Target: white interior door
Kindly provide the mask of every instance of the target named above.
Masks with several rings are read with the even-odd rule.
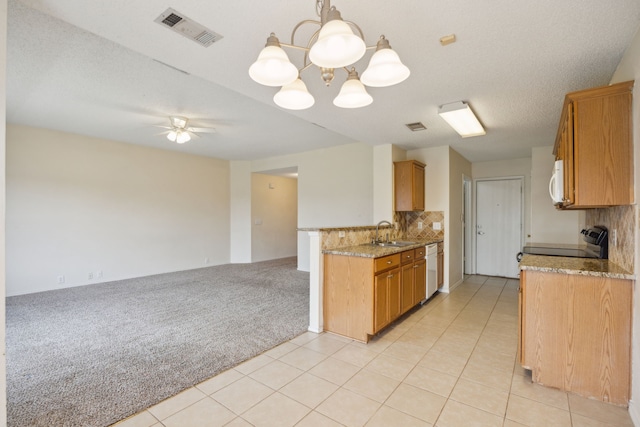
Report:
[[[476,268],[477,274],[518,278],[518,264],[516,260],[517,253],[521,251],[522,243],[522,178],[476,181]]]

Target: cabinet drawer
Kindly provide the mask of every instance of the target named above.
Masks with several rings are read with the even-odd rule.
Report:
[[[410,251],[405,251],[400,254],[401,256],[401,263],[404,264],[410,263],[413,262],[414,258],[414,250],[408,250]]]
[[[420,247],[422,248],[415,249],[414,258],[415,259],[417,260],[425,257],[426,252],[426,248],[424,247]]]
[[[400,265],[400,253],[391,255],[375,259],[374,271],[377,272],[385,270],[390,268],[395,267]]]

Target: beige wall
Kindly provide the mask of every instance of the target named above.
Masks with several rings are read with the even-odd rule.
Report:
[[[7,295],[33,292],[229,263],[229,166],[227,161],[183,154],[54,131],[9,124],[7,132]],[[65,276],[64,285],[57,282],[58,276]]]
[[[448,265],[449,282],[453,287],[462,282],[464,278],[464,225],[463,221],[464,203],[463,176],[471,177],[472,173],[472,164],[453,149],[450,149],[449,194],[450,194],[449,209],[448,215],[445,215],[446,234],[448,242],[448,250],[445,250],[451,260]]]
[[[289,168],[298,168],[298,228],[359,226],[373,224],[373,146],[361,143],[355,143],[307,152],[258,160],[251,163],[251,171],[257,172]],[[308,232],[298,232],[298,270],[309,271],[309,239]]]
[[[7,0],[0,0],[0,117],[4,118],[0,122],[0,223],[5,225],[5,172],[6,158],[5,153],[6,117],[6,72],[7,20]],[[6,425],[6,380],[5,321],[5,270],[6,266],[5,261],[5,230],[6,226],[2,226],[0,232],[0,426]]]
[[[254,173],[252,176],[251,197],[252,224],[251,229],[252,242],[251,257],[253,262],[289,257],[297,255],[297,179]]]
[[[635,200],[639,201],[640,189],[640,75],[640,31],[639,31],[624,55],[610,83],[617,83],[635,79],[633,98],[633,125],[635,177]],[[636,284],[634,291],[633,325],[632,372],[632,385],[631,402],[629,406],[629,411],[635,425],[640,425],[640,289]],[[635,274],[639,275],[640,257],[640,232],[636,227],[635,232]],[[634,216],[638,217],[638,209],[636,204],[636,212]],[[636,226],[640,226],[639,220]]]

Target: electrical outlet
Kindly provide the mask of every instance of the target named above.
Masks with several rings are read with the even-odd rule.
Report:
[[[93,280],[94,276],[93,272],[89,272],[88,275],[88,280]]]
[[[65,283],[65,279],[64,275],[62,275],[57,277],[57,283],[59,284],[63,284]]]
[[[418,229],[423,229],[423,222],[418,222]]]
[[[102,278],[103,277],[103,273],[102,270],[98,270],[96,273],[96,277],[98,278]]]
[[[346,234],[345,231],[339,231],[338,233],[338,237],[340,238],[344,238]]]
[[[433,222],[433,229],[436,230],[440,230],[442,229],[441,222]]]

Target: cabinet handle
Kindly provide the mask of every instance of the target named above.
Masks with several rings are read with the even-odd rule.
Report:
[[[386,264],[390,264],[393,262],[390,260],[386,262],[388,263]]]
[[[418,265],[414,265],[413,269],[414,268],[418,268],[419,266]]]
[[[407,255],[406,258],[411,258],[411,256],[409,255]]]
[[[390,279],[394,277],[394,275],[392,274],[386,277]]]

